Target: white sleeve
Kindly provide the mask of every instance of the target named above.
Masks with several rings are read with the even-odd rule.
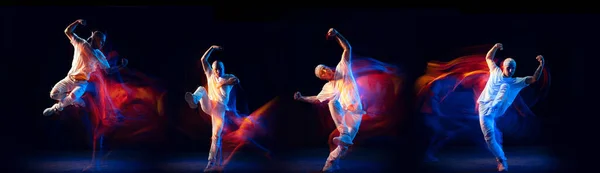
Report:
[[[332,98],[335,96],[335,91],[331,82],[327,82],[323,87],[320,93],[316,96],[319,101],[322,102],[323,102]]]
[[[530,84],[527,84],[526,79],[527,81],[527,77],[517,77],[512,85],[516,88],[523,88],[528,86]]]
[[[73,37],[69,37],[70,39],[71,44],[76,47],[81,46],[81,44],[83,44],[87,42],[87,41],[79,37],[77,34],[73,33],[72,36]]]

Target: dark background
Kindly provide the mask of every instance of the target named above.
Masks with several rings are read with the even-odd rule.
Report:
[[[593,42],[589,37],[594,30],[588,22],[598,15],[486,14],[451,9],[445,10],[385,10],[299,9],[257,10],[187,7],[26,7],[13,8],[3,7],[3,46],[10,51],[8,78],[27,93],[13,87],[9,91],[13,99],[8,99],[10,107],[9,122],[4,128],[17,151],[65,150],[88,149],[84,139],[72,132],[72,126],[61,126],[61,120],[41,116],[43,109],[52,105],[53,101],[48,96],[51,87],[63,77],[70,67],[73,49],[63,32],[64,28],[76,19],[86,19],[88,24],[75,31],[82,37],[90,36],[87,28],[107,31],[107,39],[120,54],[129,59],[129,67],[163,80],[169,92],[167,108],[170,128],[162,148],[166,151],[193,151],[204,152],[208,150],[210,126],[200,127],[197,140],[184,135],[174,128],[186,114],[195,113],[186,110],[183,93],[193,90],[205,81],[197,62],[207,48],[214,44],[223,46],[225,51],[213,54],[212,59],[223,60],[227,73],[233,73],[241,79],[250,110],[254,110],[275,97],[280,96],[280,108],[277,114],[269,119],[271,136],[261,141],[276,154],[299,149],[325,147],[326,134],[319,123],[314,107],[291,100],[293,93],[299,91],[306,95],[317,94],[324,83],[313,76],[314,66],[321,63],[334,65],[339,60],[342,50],[335,42],[325,40],[326,31],[333,26],[349,39],[356,53],[400,66],[407,76],[405,90],[412,93],[413,80],[423,74],[427,60],[450,60],[458,56],[456,50],[469,46],[502,42],[506,48],[501,56],[513,56],[519,64],[516,76],[531,75],[537,66],[536,55],[543,54],[552,73],[552,83],[549,97],[532,108],[542,122],[542,137],[534,144],[554,147],[557,154],[567,156],[573,151],[563,149],[576,139],[569,115],[576,113],[577,99],[583,94],[583,59],[591,54],[588,45]],[[423,145],[424,138],[422,126],[413,109],[407,109],[401,114],[413,116],[398,126],[399,136],[391,140],[403,142],[380,142],[380,147],[386,146],[399,153],[390,155],[390,160],[403,159],[404,163],[417,162]],[[414,93],[402,98],[408,108],[414,105]]]

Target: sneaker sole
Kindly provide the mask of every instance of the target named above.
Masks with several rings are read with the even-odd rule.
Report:
[[[189,107],[194,109],[197,108],[197,104],[195,104],[193,103],[193,99],[194,99],[192,94],[190,93],[186,93],[185,95],[185,99],[189,106]]]

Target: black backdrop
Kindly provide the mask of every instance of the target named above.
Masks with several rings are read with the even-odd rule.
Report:
[[[456,57],[455,51],[466,46],[503,42],[509,54],[515,55],[520,67],[516,75],[528,75],[534,71],[537,64],[534,58],[537,54],[545,55],[547,64],[552,71],[552,86],[549,97],[533,108],[542,122],[542,137],[536,144],[553,146],[562,154],[569,150],[558,150],[578,139],[569,131],[575,128],[570,123],[574,118],[567,115],[577,114],[577,99],[584,93],[583,65],[585,57],[591,55],[590,37],[594,28],[585,22],[599,16],[589,15],[533,15],[483,14],[466,13],[458,10],[373,10],[311,9],[265,10],[256,11],[192,7],[26,7],[2,9],[4,18],[3,46],[10,51],[6,66],[8,79],[15,85],[4,85],[11,96],[7,126],[5,132],[19,151],[87,149],[82,138],[64,131],[56,132],[60,124],[41,115],[42,110],[54,102],[47,97],[53,84],[63,77],[71,62],[72,48],[62,31],[71,22],[80,18],[87,19],[89,27],[108,31],[108,39],[121,54],[129,59],[129,67],[163,80],[169,92],[167,110],[171,127],[178,123],[184,108],[183,93],[192,90],[203,80],[196,63],[204,51],[212,44],[222,45],[226,50],[213,56],[224,61],[227,72],[235,74],[242,80],[250,110],[254,110],[274,97],[279,96],[281,100],[281,111],[270,119],[272,139],[263,142],[276,152],[313,147],[323,147],[326,136],[318,132],[320,128],[312,106],[292,101],[292,93],[299,90],[306,94],[316,94],[324,83],[313,76],[312,69],[318,63],[333,64],[338,60],[341,50],[335,43],[323,39],[328,28],[335,27],[350,40],[356,53],[399,65],[407,75],[406,89],[412,93],[413,81],[423,73],[427,60],[449,60]],[[203,151],[208,149],[208,137],[203,141],[190,140],[173,129],[169,129],[168,138],[164,143],[166,149],[195,150]],[[413,118],[398,129],[401,133],[398,139],[408,140],[404,148],[414,147],[420,144],[422,133],[419,119]],[[408,106],[413,106],[413,95],[403,98]],[[409,115],[416,115],[411,108],[404,112]]]

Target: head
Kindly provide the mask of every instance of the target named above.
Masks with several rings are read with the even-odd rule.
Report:
[[[503,61],[502,66],[502,71],[504,76],[508,77],[512,77],[514,74],[516,70],[516,62],[514,59],[510,58],[507,58]]]
[[[213,60],[212,66],[213,74],[215,74],[218,76],[216,77],[220,77],[225,73],[224,69],[224,66],[222,62],[220,61],[215,60],[214,62]]]
[[[103,33],[99,31],[93,31],[91,36],[88,38],[88,42],[91,44],[92,48],[98,49],[102,49],[102,48],[104,45],[106,39],[106,35]]]
[[[329,81],[334,79],[334,76],[335,70],[329,67],[322,64],[319,64],[315,69],[315,75],[320,79],[324,80]]]

